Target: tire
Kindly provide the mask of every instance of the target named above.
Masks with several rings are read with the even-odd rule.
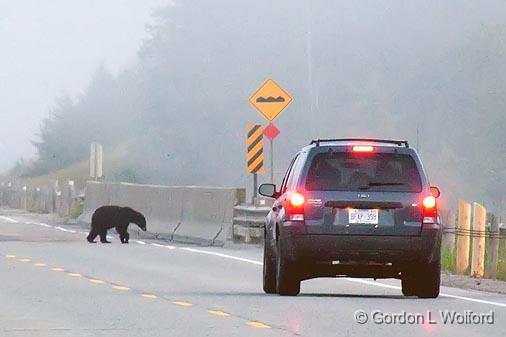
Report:
[[[440,279],[441,269],[440,258],[430,263],[423,263],[417,264],[413,269],[409,269],[404,272],[401,279],[402,289],[403,296],[417,296],[420,298],[436,298],[439,296],[440,288]]]
[[[402,294],[405,296],[412,296],[416,295],[416,286],[415,279],[413,276],[411,271],[407,271],[403,273],[401,280],[402,290]]]
[[[300,285],[301,281],[296,271],[296,265],[286,259],[285,253],[283,249],[282,240],[280,237],[278,240],[276,275],[277,292],[282,296],[297,296],[300,292]]]
[[[276,288],[277,287],[276,280],[276,259],[273,255],[272,249],[271,249],[267,240],[267,236],[265,236],[264,243],[263,268],[263,289],[265,293],[269,294],[273,294],[277,293]]]
[[[419,276],[420,283],[418,285],[417,293],[416,293],[419,298],[438,298],[440,291],[441,265],[440,260],[438,257],[436,260],[428,264],[423,265],[421,268],[421,272]]]

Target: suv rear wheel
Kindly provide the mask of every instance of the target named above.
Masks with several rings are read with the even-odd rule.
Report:
[[[264,292],[268,294],[272,294],[276,293],[276,259],[273,255],[272,249],[270,247],[267,236],[264,236],[264,246],[263,269],[263,288]]]
[[[285,256],[282,243],[283,240],[280,238],[278,239],[277,254],[277,271],[276,275],[277,287],[277,291],[280,295],[285,296],[295,296],[299,294],[300,290],[300,283],[301,281],[299,277],[296,269],[296,265],[292,262],[288,261]]]
[[[404,296],[411,296],[415,295],[421,298],[436,298],[439,296],[440,288],[440,281],[441,267],[440,260],[439,258],[429,263],[417,264],[414,268],[407,270],[402,277],[402,292]]]
[[[408,271],[408,272],[403,273],[402,280],[401,278],[402,294],[405,296],[414,296],[416,293],[415,279],[413,273],[412,273]]]
[[[441,266],[439,258],[434,261],[430,263],[423,266],[419,280],[420,280],[416,295],[421,298],[438,298],[440,290],[440,286]]]

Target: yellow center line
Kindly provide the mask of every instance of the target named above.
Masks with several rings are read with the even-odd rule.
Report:
[[[62,272],[65,270],[62,268],[56,267],[51,269],[54,271],[57,272]]]
[[[47,265],[44,263],[35,263],[34,266],[37,267],[43,267]]]
[[[194,304],[188,303],[190,302],[180,301],[173,301],[172,303],[176,305],[177,305],[185,307],[190,307]]]
[[[157,297],[156,295],[147,293],[143,293],[141,296],[147,299],[156,299]]]
[[[32,261],[30,259],[26,258],[22,258],[18,260],[21,262],[26,263]]]
[[[227,313],[219,310],[208,310],[208,314],[209,313],[213,315],[223,317],[227,317],[231,315]]]
[[[82,275],[78,273],[70,272],[66,274],[69,276],[72,277],[81,277]]]
[[[10,254],[8,254],[4,257],[8,259],[12,259],[16,258],[16,255]]]
[[[131,289],[125,286],[117,285],[112,285],[113,288],[121,291],[127,291]]]
[[[89,279],[90,282],[96,284],[104,284],[105,282],[103,280],[97,279]]]
[[[259,322],[251,321],[246,323],[248,326],[259,329],[270,329],[271,327],[265,324]]]

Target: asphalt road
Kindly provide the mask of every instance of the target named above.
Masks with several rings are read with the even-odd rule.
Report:
[[[0,336],[267,336],[473,336],[504,336],[506,329],[506,296],[497,294],[442,287],[443,295],[436,299],[403,298],[398,280],[320,279],[302,282],[301,296],[285,297],[264,294],[261,288],[262,254],[258,247],[239,246],[216,248],[169,244],[165,242],[133,239],[129,245],[121,245],[114,232],[112,244],[87,244],[85,230],[76,226],[60,226],[49,222],[43,217],[0,210]],[[493,314],[493,322],[465,324],[443,322],[442,313],[464,315],[469,311],[478,314]],[[359,325],[355,317],[360,310],[367,314],[368,322]],[[417,324],[406,324],[405,320],[418,320]],[[435,323],[428,323],[428,312]]]

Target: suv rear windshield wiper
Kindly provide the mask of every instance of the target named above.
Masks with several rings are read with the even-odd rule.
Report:
[[[371,187],[380,186],[401,186],[405,185],[404,183],[394,182],[370,182],[366,185],[363,185],[358,187],[359,190],[367,190],[371,188]]]
[[[405,185],[404,183],[394,182],[371,182],[367,185],[370,186],[398,186]]]

